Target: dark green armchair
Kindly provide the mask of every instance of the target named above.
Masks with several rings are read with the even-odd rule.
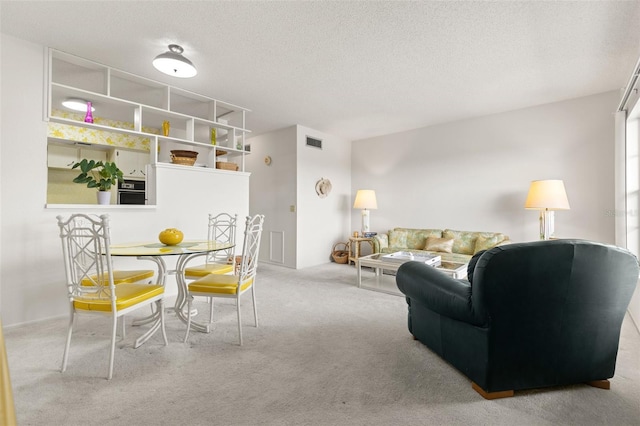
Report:
[[[580,240],[551,240],[500,246],[476,255],[469,264],[468,280],[455,280],[435,269],[417,262],[404,263],[398,270],[396,280],[398,288],[405,294],[408,305],[408,327],[412,335],[471,379],[473,388],[488,399],[510,396],[517,390],[583,383],[609,389],[609,380],[614,374],[622,321],[639,278],[638,258],[626,250],[612,246]]]

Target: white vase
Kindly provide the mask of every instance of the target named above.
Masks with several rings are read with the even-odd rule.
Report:
[[[111,196],[111,192],[109,191],[98,191],[97,194],[98,204],[103,205],[109,205],[110,203]]]

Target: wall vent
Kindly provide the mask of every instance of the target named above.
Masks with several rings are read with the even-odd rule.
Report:
[[[309,146],[317,148],[322,149],[322,140],[317,139],[307,136],[306,139],[306,145]]]

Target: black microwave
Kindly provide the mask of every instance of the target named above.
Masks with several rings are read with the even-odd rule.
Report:
[[[124,181],[118,183],[118,193],[117,200],[120,205],[146,205],[146,180],[129,180],[125,179]]]

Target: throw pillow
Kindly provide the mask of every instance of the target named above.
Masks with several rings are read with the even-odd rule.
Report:
[[[454,240],[453,238],[441,238],[430,236],[426,238],[426,244],[424,250],[431,251],[441,252],[452,253],[452,251]]]
[[[477,238],[475,244],[474,254],[479,252],[485,250],[489,249],[495,246],[502,241],[499,235],[489,235],[491,236],[480,234]]]
[[[456,253],[468,255],[474,255],[474,250],[475,244],[478,233],[470,231],[458,231],[447,229],[443,231],[443,237],[448,238],[454,238],[454,243],[452,251]]]

